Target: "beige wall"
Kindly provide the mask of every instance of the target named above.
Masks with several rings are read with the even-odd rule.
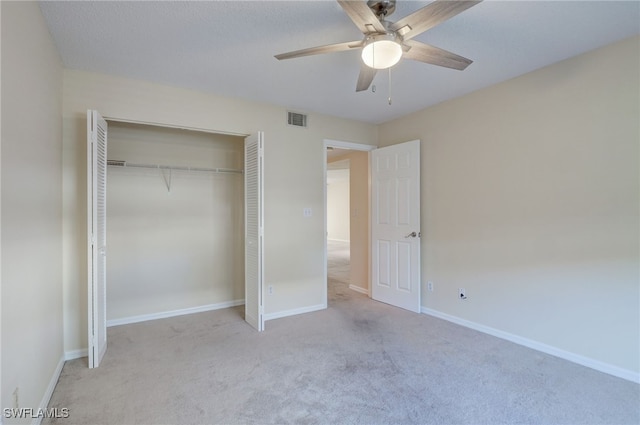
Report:
[[[638,376],[640,362],[639,217],[639,37],[635,37],[379,126],[381,147],[413,139],[422,139],[422,278],[434,282],[435,292],[423,292],[422,304],[428,309],[553,347]],[[468,300],[457,299],[457,288],[466,287]]]
[[[2,383],[2,407],[13,407],[13,392],[18,388],[20,407],[37,409],[52,389],[51,380],[62,365],[63,346],[61,249],[62,243],[62,203],[61,182],[62,138],[61,115],[62,91],[62,65],[36,2],[1,2],[2,102],[1,214],[2,274]],[[4,423],[15,423],[10,418]]]
[[[86,176],[85,117],[87,108],[96,109],[106,117],[213,130],[230,133],[249,134],[262,129],[265,133],[265,285],[273,285],[274,292],[265,299],[267,317],[321,307],[325,304],[326,283],[324,279],[324,139],[343,140],[374,145],[377,139],[377,126],[314,114],[309,118],[310,127],[305,129],[286,126],[286,108],[228,98],[146,82],[77,71],[65,70],[64,75],[64,109],[63,113],[64,149],[64,263],[65,349],[70,351],[86,349]],[[312,217],[303,217],[303,208],[312,208]]]
[[[370,250],[370,240],[369,235],[370,223],[369,219],[370,215],[369,209],[370,201],[369,178],[369,153],[362,151],[350,151],[349,153],[333,158],[331,162],[349,160],[350,168],[350,188],[349,192],[350,200],[350,285],[360,288],[365,292],[369,292]]]
[[[187,309],[234,305],[244,301],[244,280],[243,175],[239,173],[220,173],[174,170],[170,172],[156,169],[127,167],[107,167],[107,253],[107,319],[118,323],[139,316],[153,316],[160,313]],[[130,164],[153,164],[243,170],[243,139],[233,136],[110,122],[108,132],[108,159],[126,160]]]

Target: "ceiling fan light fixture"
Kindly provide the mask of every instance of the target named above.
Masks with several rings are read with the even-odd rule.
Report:
[[[369,37],[365,40],[365,44],[362,51],[362,61],[368,66],[375,69],[386,69],[393,66],[398,63],[402,56],[403,50],[394,33],[388,33],[386,34],[377,34]]]

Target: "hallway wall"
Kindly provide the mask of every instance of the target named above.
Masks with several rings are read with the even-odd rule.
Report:
[[[350,187],[348,162],[345,167],[337,169],[333,168],[327,170],[327,238],[330,240],[343,241],[349,242],[350,238]]]

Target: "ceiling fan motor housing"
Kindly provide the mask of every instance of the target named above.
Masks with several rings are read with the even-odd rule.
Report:
[[[396,5],[396,0],[368,0],[367,5],[381,21],[385,17],[391,15],[395,11]]]

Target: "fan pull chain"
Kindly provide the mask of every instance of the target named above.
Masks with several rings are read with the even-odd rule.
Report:
[[[388,70],[388,79],[389,77],[388,86],[388,104],[390,105],[392,104],[391,91],[391,67],[389,67]]]

